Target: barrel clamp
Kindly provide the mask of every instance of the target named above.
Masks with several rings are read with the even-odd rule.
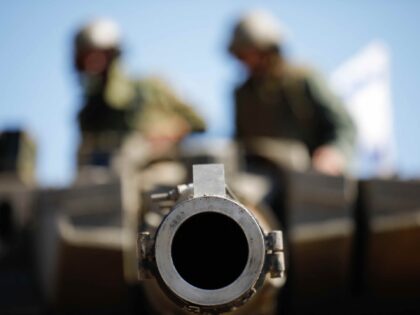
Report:
[[[284,276],[285,271],[285,267],[283,242],[282,231],[275,230],[270,232],[265,235],[266,255],[267,263],[266,268],[269,273],[271,278],[279,278]]]

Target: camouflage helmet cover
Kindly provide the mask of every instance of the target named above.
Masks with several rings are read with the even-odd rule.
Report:
[[[249,48],[255,48],[264,50],[279,46],[281,44],[283,36],[279,22],[270,14],[268,12],[259,10],[254,10],[242,16],[234,27],[229,47],[229,51],[234,54],[240,49]]]
[[[121,42],[121,36],[119,26],[113,21],[109,19],[103,18],[92,20],[80,28],[75,37],[75,51],[79,51],[85,49],[89,49],[93,48],[100,49],[119,49]]]

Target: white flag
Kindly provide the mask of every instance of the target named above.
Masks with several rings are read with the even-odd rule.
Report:
[[[355,168],[356,175],[363,178],[372,177],[386,177],[395,173],[396,151],[393,124],[393,116],[391,103],[389,53],[387,47],[379,41],[374,41],[338,68],[331,76],[332,85],[344,101],[357,126],[358,134],[358,143]]]

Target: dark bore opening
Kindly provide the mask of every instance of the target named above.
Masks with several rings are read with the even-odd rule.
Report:
[[[209,212],[195,215],[184,222],[175,234],[172,245],[172,256],[175,268],[184,280],[192,285],[202,289],[218,289],[227,286],[237,279],[244,269],[246,265],[248,257],[248,245],[246,237],[241,227],[233,220],[227,216],[217,213]]]

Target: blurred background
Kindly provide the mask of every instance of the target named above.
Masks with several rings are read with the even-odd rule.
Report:
[[[146,264],[155,259],[145,252],[172,208],[191,194],[191,186],[174,197],[174,186],[191,182],[193,164],[221,163],[225,165],[227,182],[238,198],[228,191],[229,196],[263,217],[268,227],[283,231],[287,280],[283,290],[276,284],[266,304],[250,298],[248,314],[272,314],[263,307],[289,314],[418,314],[420,309],[420,251],[420,150],[419,61],[420,50],[419,37],[420,2],[405,0],[394,2],[353,0],[239,1],[87,1],[3,1],[0,15],[0,314],[157,314],[147,309],[161,310],[160,314],[181,314],[178,305],[168,304],[137,278],[148,273]],[[289,85],[284,78],[265,89],[254,88],[254,83],[266,82],[253,61],[258,60],[265,66],[279,62],[284,52],[287,61],[315,68],[343,100],[357,127],[357,149],[350,176],[343,176],[346,170],[343,154],[320,166],[340,166],[339,172],[324,172],[315,162],[319,147],[328,147],[346,126],[349,138],[353,139],[352,125],[346,114],[333,113],[334,97],[312,78],[290,77],[300,85]],[[234,26],[243,13],[255,9],[266,10],[282,23],[283,38],[260,50],[249,46],[227,53],[231,38],[240,38]],[[78,34],[80,49],[74,50],[75,35],[82,25],[99,17],[105,17],[117,22],[122,34],[122,64],[130,80],[117,70],[119,49],[106,26],[105,47],[89,47],[89,32]],[[253,143],[239,138],[244,126],[267,128],[276,127],[306,141],[304,151],[292,141],[281,146],[268,142]],[[252,94],[237,94],[237,104],[262,99],[261,106],[254,112],[246,108],[249,120],[236,129],[241,147],[222,139],[231,139],[235,133],[233,89],[246,79],[248,73],[237,60],[250,69]],[[278,99],[289,104],[282,122],[273,119],[272,110]],[[155,76],[165,79],[179,95],[179,99],[159,81],[133,80]],[[296,103],[312,98],[314,110],[307,115]],[[190,131],[204,131],[200,113],[209,125],[205,133],[193,135],[177,146]],[[310,138],[322,135],[322,146],[310,148]],[[209,226],[220,234],[228,228]],[[138,256],[138,246],[145,246],[142,258]],[[284,272],[278,252],[278,271]],[[203,270],[217,276],[220,270]],[[203,233],[213,244],[212,233]],[[305,127],[293,134],[291,129]],[[309,94],[301,98],[295,92]]]
[[[419,117],[420,113],[418,88],[420,68],[417,58],[420,54],[418,19],[420,15],[420,3],[413,1],[384,2],[379,0],[342,2],[333,0],[313,1],[213,1],[209,2],[175,1],[170,2],[106,1],[76,1],[62,2],[38,1],[4,1],[0,13],[0,37],[1,41],[0,60],[0,129],[22,127],[28,130],[37,143],[37,176],[40,184],[49,186],[66,185],[74,178],[76,167],[75,156],[79,138],[76,122],[76,116],[81,104],[77,79],[72,68],[72,42],[75,31],[81,24],[94,17],[110,17],[121,25],[125,48],[124,65],[129,73],[139,77],[151,74],[161,75],[173,85],[180,95],[190,101],[207,120],[210,128],[203,137],[231,137],[233,130],[232,89],[238,82],[238,75],[243,69],[227,54],[227,43],[231,28],[236,18],[244,11],[255,8],[267,9],[283,23],[287,33],[286,54],[295,60],[313,65],[328,78],[349,104],[356,103],[355,117],[360,111],[365,112],[363,124],[376,124],[371,136],[374,147],[355,168],[355,174],[364,177],[380,172],[371,165],[381,160],[387,173],[395,173],[406,178],[420,175]],[[356,88],[373,86],[374,92],[366,92],[361,103]],[[369,102],[371,93],[379,93],[379,105]],[[358,71],[349,75],[348,64],[357,65]]]

